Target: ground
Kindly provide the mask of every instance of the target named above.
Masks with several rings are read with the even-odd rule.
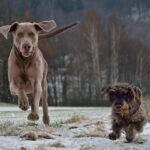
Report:
[[[26,112],[21,111],[17,106],[6,106],[4,105],[0,107],[0,150],[105,150],[149,150],[150,144],[150,124],[145,125],[144,132],[140,136],[139,140],[132,143],[126,143],[124,132],[122,132],[121,138],[115,141],[108,140],[108,134],[111,130],[110,118],[111,108],[97,107],[93,108],[89,107],[57,107],[49,107],[49,113],[51,117],[51,126],[44,126],[41,120],[37,122],[29,122],[26,118],[30,110]],[[42,118],[42,110],[40,110],[40,114],[41,114],[40,118]],[[141,138],[144,143],[140,144]]]

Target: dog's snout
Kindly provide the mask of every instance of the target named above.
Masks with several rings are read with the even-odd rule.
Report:
[[[117,101],[115,102],[115,106],[117,109],[121,109],[122,105],[123,105],[122,101]]]
[[[117,110],[118,109],[121,109],[122,105],[116,105]]]
[[[29,51],[31,47],[31,45],[26,43],[24,44],[23,45],[23,49],[27,51]]]

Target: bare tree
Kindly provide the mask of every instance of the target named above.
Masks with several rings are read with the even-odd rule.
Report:
[[[101,34],[102,27],[100,15],[96,12],[94,11],[90,11],[86,13],[85,18],[83,25],[83,35],[84,37],[87,41],[88,46],[88,50],[91,55],[93,68],[93,73],[95,85],[97,89],[98,94],[100,90],[101,86],[101,79],[100,66],[100,62],[99,57],[100,59],[100,54]]]
[[[110,57],[111,64],[110,62],[111,68],[110,66],[111,71],[110,76],[110,81],[111,83],[115,83],[118,82],[119,77],[118,62],[119,52],[119,48],[121,33],[121,26],[118,19],[114,16],[110,16],[109,18],[110,36],[110,41],[111,57],[110,55],[111,59]]]

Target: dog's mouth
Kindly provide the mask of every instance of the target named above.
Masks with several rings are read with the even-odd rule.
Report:
[[[123,108],[115,108],[117,107],[113,108],[113,110],[115,113],[119,113],[118,114],[123,112]]]
[[[30,57],[32,55],[32,51],[21,51],[21,55],[24,57]]]
[[[117,107],[113,108],[113,112],[119,115],[124,116],[128,115],[129,111],[130,110],[126,107],[116,108]]]
[[[115,111],[118,112],[118,113],[123,111],[123,109],[121,108],[115,108]]]

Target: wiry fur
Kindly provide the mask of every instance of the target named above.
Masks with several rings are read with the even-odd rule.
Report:
[[[126,83],[123,83],[119,84],[102,87],[102,94],[108,94],[110,99],[112,103],[112,128],[113,132],[109,134],[109,138],[113,140],[115,140],[120,137],[120,134],[122,129],[124,130],[126,134],[126,138],[128,142],[132,142],[138,132],[139,133],[143,131],[143,128],[146,123],[147,123],[148,119],[146,108],[144,101],[142,99],[142,94],[141,90],[137,87]],[[117,107],[120,107],[118,110]],[[114,95],[114,99],[112,98]]]

